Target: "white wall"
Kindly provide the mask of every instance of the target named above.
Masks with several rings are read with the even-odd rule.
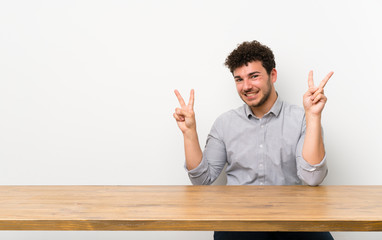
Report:
[[[178,104],[172,90],[176,88],[188,98],[189,89],[194,88],[196,92],[195,108],[197,116],[199,136],[203,146],[212,123],[218,115],[242,104],[235,91],[234,83],[229,72],[223,65],[226,56],[240,42],[256,39],[272,48],[276,56],[278,75],[277,90],[284,100],[300,105],[302,96],[307,88],[307,73],[313,68],[317,83],[331,70],[336,71],[326,87],[328,102],[324,112],[325,137],[330,170],[325,184],[349,185],[382,184],[382,165],[380,93],[382,84],[379,68],[382,62],[381,1],[290,1],[163,1],[25,1],[0,1],[0,162],[0,185],[37,184],[51,185],[58,184],[181,185],[190,184],[183,167],[183,146],[181,134],[171,115]],[[211,239],[212,232],[0,232],[0,239]],[[334,233],[337,239],[382,239],[381,233]]]

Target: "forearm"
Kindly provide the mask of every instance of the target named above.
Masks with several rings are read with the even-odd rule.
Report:
[[[184,139],[184,145],[186,162],[186,166],[188,170],[191,170],[195,168],[199,165],[202,160],[202,156],[203,156],[200,146],[198,138],[197,131],[193,130],[188,132],[183,133]]]
[[[302,153],[303,158],[310,164],[313,165],[319,164],[325,156],[325,151],[322,134],[321,121],[321,114],[317,115],[312,115],[306,114],[306,133]]]

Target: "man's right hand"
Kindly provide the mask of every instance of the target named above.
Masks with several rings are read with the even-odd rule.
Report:
[[[191,90],[188,104],[186,105],[182,97],[179,92],[175,89],[175,93],[179,101],[180,107],[175,109],[175,113],[173,115],[177,122],[177,123],[183,134],[184,140],[185,154],[186,162],[186,166],[188,170],[192,170],[198,166],[202,160],[202,153],[199,142],[196,129],[196,125],[195,116],[193,108],[194,102],[194,90]]]
[[[175,119],[177,122],[178,126],[184,135],[185,133],[192,131],[196,131],[196,127],[195,114],[193,109],[194,103],[194,91],[193,88],[190,92],[190,96],[188,104],[186,105],[183,99],[178,90],[174,91],[176,96],[178,99],[180,106],[180,108],[176,108],[174,113],[173,115]]]

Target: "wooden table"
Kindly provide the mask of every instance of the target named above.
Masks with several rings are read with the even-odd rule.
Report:
[[[194,230],[265,231],[382,231],[382,186],[322,186],[318,187],[298,186],[0,186],[0,230]]]

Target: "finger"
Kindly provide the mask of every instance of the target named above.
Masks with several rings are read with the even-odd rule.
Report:
[[[183,121],[186,117],[183,111],[181,110],[183,109],[177,108],[176,107],[174,115],[175,114],[176,114],[178,118],[182,121]]]
[[[319,88],[314,86],[314,87],[308,89],[308,93],[309,91],[312,95],[319,90]]]
[[[187,109],[180,108],[176,108],[175,112],[180,118],[184,118],[191,117],[192,115],[192,111],[191,111]]]
[[[311,97],[312,101],[313,100],[320,94],[324,94],[324,90],[322,88],[318,88],[315,92],[314,91]]]
[[[325,95],[323,94],[319,94],[319,96],[318,94],[314,100],[313,99],[313,104],[315,104],[319,102],[320,101],[324,101],[325,103],[327,99]]]
[[[309,88],[315,87],[314,86],[313,76],[313,72],[312,69],[309,73],[308,78],[308,84]]]
[[[308,91],[303,95],[303,99],[310,98],[312,95],[312,93]]]
[[[183,99],[178,90],[174,90],[175,94],[176,95],[181,106],[181,107],[185,107],[186,105]]]
[[[321,82],[319,86],[320,88],[324,88],[326,84],[331,77],[334,73],[333,71],[329,73],[326,75],[326,76]]]
[[[185,119],[181,117],[175,113],[174,112],[173,117],[174,117],[176,121],[181,122],[185,121]]]
[[[175,110],[175,114],[177,114],[179,116],[184,116],[184,114],[182,114],[182,109],[180,108],[176,108]]]
[[[193,110],[194,104],[194,89],[191,89],[190,94],[189,103],[188,101],[188,106],[190,106]]]

